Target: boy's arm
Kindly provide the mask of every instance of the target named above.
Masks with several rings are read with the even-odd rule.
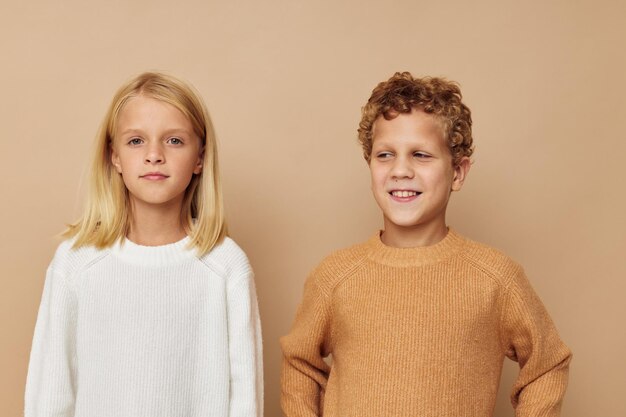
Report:
[[[230,372],[231,376],[229,416],[234,417],[261,417],[263,413],[263,374],[261,329],[253,273],[249,267],[247,272],[232,282],[228,289],[228,331],[230,358]]]
[[[569,364],[572,356],[571,352],[560,339],[554,325],[541,301],[530,285],[521,268],[507,290],[506,299],[503,311],[502,325],[503,345],[506,355],[519,363],[520,371],[512,389],[511,400],[516,412],[516,417],[529,417],[533,416],[550,417],[558,417],[567,385]]]
[[[286,417],[316,417],[322,415],[322,404],[324,392],[330,369],[323,359],[330,353],[330,317],[329,298],[327,294],[323,292],[315,281],[313,275],[306,281],[303,299],[297,313],[290,333],[281,339],[281,345],[283,353],[283,360],[281,380],[281,406]]]
[[[76,386],[75,369],[75,343],[76,307],[75,294],[70,290],[65,276],[49,268],[46,276],[45,283],[35,329],[29,363],[25,394],[25,409],[24,413],[26,417],[69,417],[74,416]]]

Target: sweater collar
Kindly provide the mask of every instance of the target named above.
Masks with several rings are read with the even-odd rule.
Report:
[[[408,248],[400,248],[388,246],[383,243],[380,237],[382,232],[380,230],[366,242],[369,254],[369,258],[378,263],[394,266],[402,267],[409,266],[418,266],[430,264],[442,261],[452,256],[460,251],[463,247],[465,243],[465,239],[449,227],[448,232],[444,238],[436,244],[428,246]]]
[[[178,263],[191,258],[196,255],[195,251],[189,247],[190,239],[187,235],[186,237],[174,243],[158,246],[144,246],[135,243],[126,238],[115,244],[111,250],[112,254],[127,263],[138,265],[159,267]]]

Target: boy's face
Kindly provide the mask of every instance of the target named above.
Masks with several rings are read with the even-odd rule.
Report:
[[[383,241],[390,246],[420,246],[434,244],[443,238],[447,232],[445,221],[445,213],[451,191],[460,190],[469,167],[469,158],[464,157],[457,167],[453,166],[451,153],[445,139],[442,127],[435,117],[415,108],[411,113],[401,113],[395,118],[388,120],[381,116],[375,122],[373,128],[373,143],[370,163],[371,185],[374,196],[384,215],[384,232]]]

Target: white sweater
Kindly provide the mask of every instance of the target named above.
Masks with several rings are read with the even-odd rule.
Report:
[[[25,397],[25,417],[257,417],[263,414],[263,381],[260,325],[252,271],[245,254],[232,240],[227,238],[206,255],[198,258],[193,250],[187,249],[189,237],[175,243],[156,247],[140,246],[127,240],[109,249],[99,250],[89,247],[72,249],[69,240],[60,245],[48,270],[32,346]]]

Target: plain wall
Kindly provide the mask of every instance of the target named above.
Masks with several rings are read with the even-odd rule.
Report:
[[[279,416],[280,336],[288,332],[308,272],[330,251],[365,239],[382,226],[382,219],[369,190],[369,174],[355,138],[361,108],[375,85],[401,69],[417,75],[441,75],[459,82],[474,118],[475,162],[462,192],[454,194],[447,220],[460,232],[501,249],[523,264],[574,356],[563,416],[626,416],[625,317],[626,239],[624,183],[626,92],[626,3],[622,1],[354,1],[121,1],[95,2],[71,1],[1,2],[0,31],[2,90],[0,104],[0,173],[2,246],[0,252],[0,416],[21,416],[29,350],[46,268],[59,241],[55,235],[79,214],[92,140],[114,92],[123,81],[144,70],[165,70],[192,82],[206,100],[220,139],[220,155],[231,235],[247,252],[255,269],[263,325],[267,417]],[[511,362],[505,368],[496,416],[513,416],[507,395],[517,367]]]

